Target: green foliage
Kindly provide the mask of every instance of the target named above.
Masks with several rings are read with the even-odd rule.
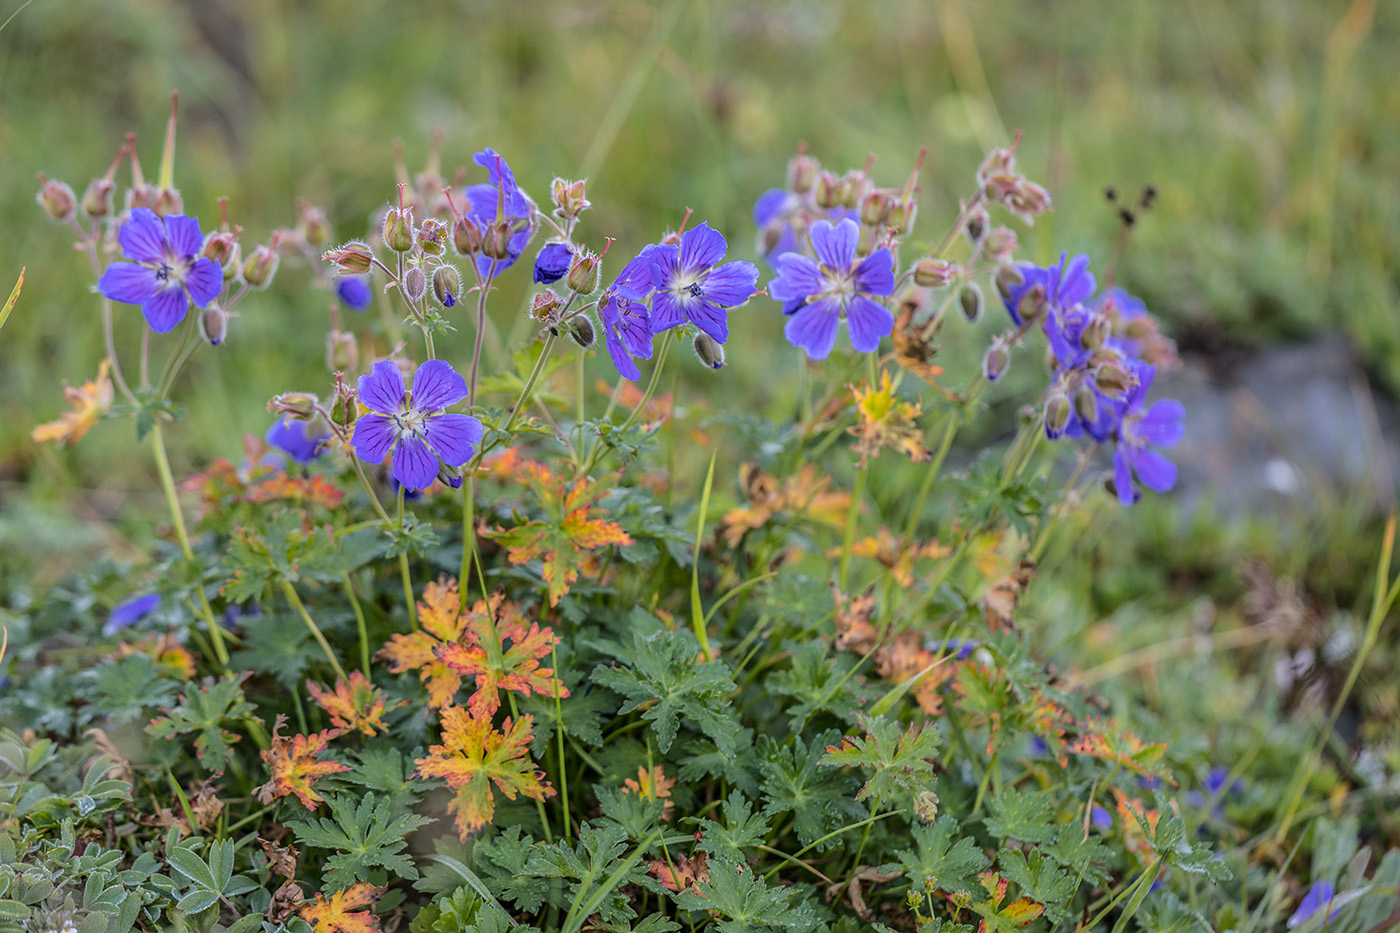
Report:
[[[230,675],[218,680],[207,678],[197,690],[186,691],[176,706],[165,710],[165,715],[151,720],[145,730],[155,739],[168,740],[182,734],[193,734],[196,753],[202,765],[215,774],[224,772],[231,755],[231,744],[240,740],[240,735],[229,730],[229,725],[240,725],[252,718],[255,708],[245,697],[242,689],[245,678]]]
[[[710,883],[700,885],[696,891],[684,891],[677,899],[679,906],[690,909],[716,911],[723,919],[715,928],[723,933],[739,933],[762,930],[784,930],[796,933],[807,933],[817,928],[817,919],[810,903],[804,900],[792,904],[793,888],[770,888],[763,879],[742,864],[723,859],[716,859],[710,865]]]
[[[425,817],[399,810],[391,797],[377,798],[374,793],[367,793],[358,799],[346,794],[327,797],[331,816],[292,822],[290,826],[299,844],[333,852],[325,861],[324,888],[328,891],[345,888],[358,881],[372,881],[374,869],[380,868],[412,881],[419,876],[409,856],[403,853],[409,832],[432,821]]]

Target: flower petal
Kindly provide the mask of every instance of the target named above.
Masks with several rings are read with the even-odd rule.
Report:
[[[1185,413],[1182,403],[1174,399],[1159,399],[1150,406],[1137,423],[1134,433],[1147,443],[1163,447],[1172,447],[1179,443],[1185,435],[1183,421]]]
[[[825,287],[826,279],[817,263],[807,256],[794,252],[790,252],[780,255],[776,263],[779,273],[767,286],[768,295],[776,300],[785,302],[819,293]]]
[[[1069,263],[1055,287],[1055,292],[1052,298],[1054,302],[1062,307],[1068,307],[1085,301],[1091,297],[1096,287],[1096,278],[1088,271],[1089,257],[1085,254],[1077,254]]]
[[[728,334],[727,311],[708,300],[692,301],[685,309],[686,317],[702,331],[720,344],[726,343]]]
[[[117,261],[109,265],[99,280],[97,287],[100,293],[112,300],[128,304],[142,304],[160,288],[162,283],[156,278],[155,271],[149,267],[130,262]]]
[[[456,403],[467,396],[467,388],[464,378],[446,361],[436,359],[426,361],[419,366],[414,375],[412,387],[412,407],[427,412],[440,411]]]
[[[636,382],[640,377],[640,372],[619,334],[612,328],[606,328],[604,334],[606,348],[620,376]]]
[[[657,333],[684,324],[686,320],[685,310],[678,299],[669,292],[662,290],[658,290],[653,294],[651,322],[653,331]]]
[[[774,188],[766,191],[759,197],[754,206],[752,218],[755,227],[761,228],[785,211],[792,196],[787,190]]]
[[[867,298],[858,295],[852,299],[847,309],[847,317],[852,345],[856,351],[864,353],[872,352],[878,349],[881,339],[891,334],[895,317],[887,308]]]
[[[374,413],[360,416],[356,421],[351,443],[360,459],[365,462],[375,464],[382,463],[385,456],[394,445],[397,435],[392,419],[381,414]]]
[[[791,344],[804,350],[811,359],[817,360],[826,359],[834,346],[839,319],[839,309],[834,299],[826,298],[810,304],[794,313],[787,321],[784,328],[784,334]]]
[[[192,300],[196,306],[202,308],[219,295],[223,288],[223,277],[221,268],[215,260],[205,257],[199,257],[187,272],[184,281]]]
[[[403,403],[406,392],[403,377],[397,365],[391,361],[384,360],[376,363],[370,372],[359,377],[357,384],[359,399],[372,410],[385,413],[397,413]]]
[[[1121,446],[1115,449],[1113,456],[1114,474],[1113,482],[1118,499],[1123,506],[1132,506],[1137,498],[1133,485],[1132,473],[1125,447]]]
[[[711,270],[702,285],[703,293],[708,300],[719,306],[728,308],[740,305],[747,301],[754,293],[760,271],[754,264],[744,261],[731,261],[723,264]]]
[[[198,219],[180,214],[171,214],[164,217],[166,234],[173,249],[174,256],[184,258],[192,257],[203,252],[204,236],[200,229]]]
[[[894,257],[887,248],[881,248],[862,260],[857,267],[854,274],[854,285],[858,292],[871,295],[887,296],[892,294],[894,287]]]
[[[709,226],[706,221],[682,235],[679,250],[679,265],[682,270],[691,271],[710,269],[722,260],[727,250],[727,243],[723,235]]]
[[[172,283],[173,287],[167,287],[159,290],[142,304],[143,314],[154,332],[160,334],[169,333],[183,320],[189,307],[189,297],[184,288]]]
[[[810,233],[812,246],[819,262],[829,270],[845,272],[854,263],[859,234],[859,226],[852,220],[846,219],[835,225],[825,220],[820,220],[813,224]]]
[[[408,491],[424,491],[436,479],[438,471],[438,461],[426,442],[421,438],[416,436],[405,436],[396,448],[393,455],[393,475]]]
[[[460,414],[443,414],[430,417],[424,423],[423,432],[429,445],[442,461],[451,466],[461,466],[471,459],[483,436],[483,425],[477,418]]]
[[[139,262],[158,263],[165,261],[168,242],[165,225],[153,211],[147,208],[134,208],[118,233],[118,241],[124,255],[128,258]]]
[[[1178,476],[1178,469],[1175,463],[1158,451],[1148,448],[1139,448],[1135,450],[1130,449],[1129,457],[1133,468],[1142,484],[1159,493],[1169,492],[1174,486]]]

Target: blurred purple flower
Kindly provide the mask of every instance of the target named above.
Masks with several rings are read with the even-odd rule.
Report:
[[[1044,300],[1050,309],[1067,309],[1086,301],[1093,295],[1097,284],[1094,276],[1088,271],[1089,257],[1084,254],[1077,255],[1066,264],[1066,254],[1062,253],[1059,262],[1053,266],[1041,267],[1029,264],[1016,265],[1024,280],[1008,291],[1003,300],[1006,308],[1014,323],[1019,327],[1023,322],[1020,305],[1027,293],[1038,286],[1043,292]]]
[[[1330,907],[1335,895],[1333,883],[1326,881],[1319,881],[1314,883],[1295,911],[1286,922],[1286,928],[1290,930],[1294,929],[1306,922],[1321,908],[1328,908],[1326,917],[1329,921],[1338,908]]]
[[[503,157],[493,149],[487,148],[474,155],[474,163],[488,170],[489,183],[469,186],[464,193],[471,207],[469,215],[482,230],[487,230],[500,219],[506,221],[510,230],[507,247],[508,255],[497,260],[483,254],[476,257],[477,267],[482,276],[491,278],[513,265],[526,248],[533,233],[534,203],[519,187],[511,170]]]
[[[471,458],[484,433],[480,420],[467,415],[447,413],[443,410],[467,396],[465,380],[445,361],[429,360],[420,365],[414,374],[412,395],[406,389],[402,375],[393,361],[381,361],[357,381],[359,398],[373,412],[357,419],[351,444],[362,461],[377,464],[393,451],[392,476],[406,488],[415,491],[426,489],[439,475],[438,460],[455,467],[465,464]]]
[[[157,607],[161,601],[161,596],[155,592],[128,599],[113,608],[102,630],[103,635],[111,636],[121,629],[140,621]]]
[[[170,332],[183,320],[190,304],[202,309],[223,290],[222,270],[215,261],[202,255],[204,239],[197,219],[178,214],[161,217],[148,208],[134,208],[119,232],[118,241],[128,261],[113,262],[100,277],[97,288],[107,298],[127,304],[138,304],[153,331],[162,334]]]
[[[1145,406],[1145,395],[1155,376],[1156,367],[1145,364],[1135,364],[1138,385],[1129,390],[1115,435],[1114,470],[1114,487],[1120,502],[1125,505],[1132,505],[1139,497],[1133,486],[1134,478],[1143,485],[1159,493],[1165,493],[1174,487],[1178,473],[1176,465],[1153,447],[1174,447],[1184,437],[1184,406],[1176,399],[1159,399],[1150,406]]]
[[[652,329],[656,333],[690,322],[721,345],[728,337],[727,310],[744,303],[754,292],[759,272],[753,263],[736,261],[720,264],[727,251],[727,240],[705,222],[682,235],[679,245],[657,245],[650,250],[649,256],[655,270],[653,284],[656,290],[652,300]]]
[[[313,422],[285,416],[277,418],[265,434],[265,439],[269,445],[287,454],[298,464],[306,464],[320,456],[322,443],[330,436],[328,431],[321,425],[322,430],[313,431]]]
[[[790,343],[803,349],[812,360],[825,359],[833,349],[839,322],[844,318],[849,325],[852,347],[858,352],[874,352],[883,338],[892,332],[894,317],[887,307],[872,299],[893,293],[893,255],[884,247],[858,261],[856,254],[860,226],[848,218],[836,226],[825,220],[817,221],[811,229],[811,241],[817,260],[795,252],[784,253],[778,260],[779,275],[767,286],[770,297],[786,304],[797,302],[783,332]]]
[[[373,300],[373,293],[366,276],[356,275],[339,276],[335,281],[335,290],[339,299],[352,310],[359,312],[365,310]]]

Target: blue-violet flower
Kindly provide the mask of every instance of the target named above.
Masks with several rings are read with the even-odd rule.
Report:
[[[427,360],[416,369],[411,396],[397,367],[392,361],[381,361],[357,381],[359,400],[373,412],[357,419],[351,444],[364,462],[380,464],[393,451],[393,477],[409,490],[425,490],[439,474],[438,460],[456,468],[470,460],[484,433],[481,421],[468,415],[447,413],[443,410],[467,396],[466,380],[443,360]]]
[[[128,304],[138,304],[153,331],[162,334],[170,332],[183,320],[190,304],[202,309],[222,291],[223,274],[217,262],[202,255],[204,239],[197,219],[178,214],[161,217],[148,208],[135,208],[120,229],[118,241],[128,261],[116,261],[108,267],[98,282],[98,290],[109,299]]]
[[[143,619],[161,603],[161,597],[156,592],[131,598],[119,604],[113,608],[102,630],[104,635],[108,636]]]
[[[287,454],[298,464],[307,464],[317,458],[322,451],[322,444],[330,436],[322,423],[319,430],[314,430],[312,422],[287,416],[276,418],[264,436],[269,445]]]
[[[705,222],[681,235],[680,245],[666,244],[655,246],[649,254],[655,269],[654,283],[656,290],[652,300],[652,330],[657,333],[690,322],[721,345],[728,337],[727,309],[743,304],[754,293],[759,273],[755,264],[743,261],[720,263],[727,251],[727,240]]]
[[[335,290],[339,300],[352,310],[362,312],[371,304],[373,293],[366,276],[356,275],[345,275],[335,278]]]
[[[541,284],[551,284],[562,278],[567,274],[572,263],[573,251],[568,243],[554,242],[544,246],[536,258],[533,275],[533,282]]]
[[[894,286],[894,258],[888,249],[882,248],[859,260],[856,255],[860,226],[849,218],[836,225],[820,219],[811,228],[811,241],[817,260],[795,252],[784,253],[778,260],[779,275],[768,286],[768,295],[783,303],[803,301],[788,320],[783,332],[790,343],[803,349],[812,360],[825,359],[833,349],[839,322],[844,318],[849,325],[852,346],[858,353],[876,351],[882,338],[892,333],[894,317],[888,308],[872,299],[892,294]]]
[[[658,247],[648,246],[625,266],[612,285],[608,286],[598,304],[598,314],[603,327],[605,345],[620,376],[636,381],[640,376],[634,358],[650,359],[653,351],[653,333],[651,317],[643,300],[652,289],[656,270],[649,257]]]
[[[508,255],[498,259],[480,253],[476,259],[478,270],[485,277],[493,277],[513,265],[526,248],[534,230],[533,221],[536,206],[519,187],[511,169],[505,161],[494,149],[487,148],[474,155],[473,163],[487,169],[490,182],[469,186],[464,193],[471,207],[469,216],[481,230],[487,231],[499,220],[505,220],[509,226]]]
[[[1140,495],[1133,488],[1133,476],[1145,486],[1159,493],[1165,493],[1175,485],[1178,473],[1176,465],[1163,454],[1147,446],[1174,447],[1184,436],[1184,406],[1176,399],[1159,399],[1150,406],[1145,406],[1145,395],[1155,376],[1156,366],[1138,363],[1134,366],[1139,383],[1129,390],[1115,437],[1114,468],[1114,488],[1122,505],[1132,505]]]

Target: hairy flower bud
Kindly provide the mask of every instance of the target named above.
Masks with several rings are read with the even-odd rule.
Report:
[[[718,370],[725,365],[725,357],[722,345],[706,334],[702,332],[696,335],[693,344],[693,348],[700,361],[713,370]]]
[[[420,266],[411,266],[405,272],[400,284],[404,296],[412,303],[416,303],[423,298],[427,289],[427,276]]]
[[[211,301],[201,312],[198,321],[198,327],[201,337],[212,346],[219,346],[226,337],[228,314],[215,302]]]
[[[76,196],[70,186],[60,181],[48,179],[40,172],[39,179],[42,185],[35,199],[52,219],[62,222],[66,221],[73,216],[77,206]]]
[[[986,234],[990,224],[990,216],[986,209],[979,204],[970,211],[966,222],[963,231],[970,241],[975,244],[981,241]]]
[[[913,272],[913,278],[916,284],[925,287],[943,287],[955,280],[961,270],[959,266],[947,260],[930,256],[926,256],[916,261]]]
[[[351,371],[357,368],[359,356],[357,339],[350,333],[333,330],[327,333],[325,362],[329,371],[333,372],[342,371]]]
[[[270,412],[280,415],[289,415],[302,420],[308,420],[315,415],[319,399],[315,395],[308,393],[285,393],[273,397],[269,402],[267,407]]]
[[[172,187],[166,187],[158,190],[156,196],[154,208],[155,213],[164,216],[172,214],[183,214],[184,212],[182,196],[178,190]]]
[[[601,257],[589,251],[584,250],[574,257],[565,281],[569,289],[582,295],[587,295],[597,290],[599,286],[601,277]]]
[[[1014,255],[1019,245],[1017,236],[1015,232],[1005,227],[996,227],[987,234],[984,246],[984,253],[988,259],[1000,264],[1009,262]]]
[[[1083,349],[1090,350],[1095,350],[1102,346],[1111,329],[1109,320],[1101,314],[1095,314],[1086,324],[1081,332],[1080,343]]]
[[[856,251],[859,256],[868,256],[873,252],[876,246],[876,239],[877,229],[873,227],[861,226],[859,229]]]
[[[1091,387],[1081,382],[1074,394],[1073,403],[1075,412],[1082,421],[1090,423],[1094,422],[1098,416],[1098,404],[1096,396]]]
[[[456,268],[450,265],[442,265],[435,270],[432,277],[432,286],[435,298],[444,308],[451,308],[455,306],[461,294],[460,276]]]
[[[570,320],[568,326],[570,336],[580,347],[587,348],[592,346],[595,341],[595,329],[590,319],[585,315],[581,314]]]
[[[1111,397],[1120,398],[1124,397],[1129,390],[1137,384],[1136,377],[1127,371],[1119,360],[1109,360],[1102,363],[1093,369],[1093,377],[1095,384],[1103,394]]]
[[[973,281],[968,281],[963,284],[959,290],[958,295],[959,304],[964,317],[970,322],[974,323],[979,320],[982,314],[984,303],[983,294],[979,285]]]
[[[302,200],[299,204],[299,217],[297,227],[297,231],[308,245],[314,248],[319,248],[330,240],[331,232],[331,225],[323,210]]]
[[[405,252],[412,248],[413,244],[412,215],[411,210],[391,208],[385,216],[382,232],[382,237],[387,248],[397,252]]]
[[[984,356],[983,365],[983,374],[989,382],[994,382],[1002,376],[1009,366],[1009,352],[1005,344],[999,340],[995,340],[989,347]]]
[[[481,250],[484,255],[491,259],[500,260],[510,258],[510,242],[513,234],[510,222],[503,219],[493,223],[485,230]]]
[[[867,194],[860,204],[860,222],[865,225],[872,226],[883,224],[890,214],[893,206],[893,199],[886,193],[876,190]]]
[[[798,194],[803,194],[811,190],[820,171],[820,166],[816,159],[805,153],[800,152],[788,163],[787,184],[788,190]]]
[[[1069,422],[1073,410],[1070,401],[1061,388],[1057,387],[1049,396],[1045,402],[1044,415],[1044,423],[1047,437],[1052,440],[1057,439],[1062,436]]]
[[[898,200],[894,202],[885,222],[892,232],[898,236],[908,232],[913,227],[917,213],[917,202],[911,198]]]
[[[553,290],[548,288],[532,297],[530,314],[533,319],[546,324],[552,320],[562,306],[562,300]]]
[[[154,186],[143,182],[134,184],[127,190],[125,200],[127,209],[143,208],[154,209],[157,205],[160,191]]]
[[[585,180],[571,181],[556,177],[553,181],[551,193],[554,204],[561,214],[568,217],[576,217],[591,206],[585,195]]]
[[[116,184],[111,178],[97,178],[92,180],[86,189],[82,198],[82,210],[87,217],[95,219],[103,218],[111,214]]]
[[[841,203],[848,208],[857,209],[867,195],[873,188],[873,184],[862,170],[849,170],[841,181]]]
[[[424,220],[420,225],[417,234],[416,241],[424,253],[434,256],[441,256],[445,251],[450,230],[444,222],[429,218]]]
[[[242,264],[242,277],[249,286],[256,289],[266,288],[272,281],[281,259],[276,251],[264,245],[258,245]]]
[[[439,459],[439,467],[437,477],[438,481],[451,488],[455,489],[459,489],[463,482],[462,468],[458,466],[450,466]]]
[[[1023,285],[1025,280],[1021,271],[1013,265],[1001,265],[995,273],[994,280],[998,293],[1003,302],[1009,302],[1016,289]]]
[[[482,229],[473,219],[467,216],[461,216],[454,222],[452,230],[454,248],[460,255],[471,256],[482,251],[484,238]]]
[[[829,171],[822,171],[816,180],[815,199],[818,206],[825,209],[836,207],[841,203],[842,195],[842,180],[836,175]]]
[[[373,255],[369,246],[361,241],[351,241],[343,246],[323,252],[322,259],[335,264],[339,273],[346,274],[363,274],[369,272]]]
[[[1022,320],[1028,322],[1039,320],[1048,311],[1048,303],[1044,284],[1038,283],[1025,290],[1017,304],[1017,310]]]

